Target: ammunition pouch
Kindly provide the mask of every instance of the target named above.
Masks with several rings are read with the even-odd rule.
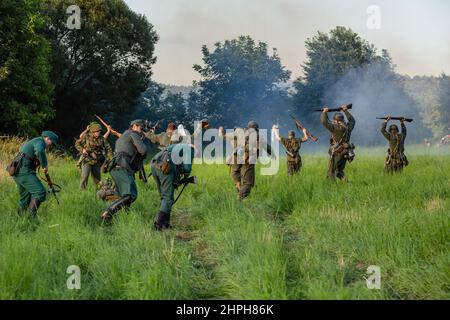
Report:
[[[171,154],[168,150],[164,150],[159,158],[155,160],[153,160],[151,165],[162,172],[164,174],[169,174],[171,170]]]
[[[30,161],[34,169],[38,168],[39,162],[36,158],[32,157],[27,154],[23,152],[19,152],[11,162],[6,168],[7,171],[11,177],[16,176],[22,166],[22,161],[25,157],[26,158]]]

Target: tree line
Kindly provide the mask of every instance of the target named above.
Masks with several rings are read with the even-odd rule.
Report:
[[[0,105],[3,116],[0,120],[2,134],[34,135],[46,126],[58,132],[67,144],[93,119],[93,114],[100,114],[118,129],[124,129],[132,118],[161,119],[163,126],[169,122],[184,123],[191,127],[193,120],[207,118],[212,126],[221,125],[229,128],[245,125],[250,118],[258,121],[262,127],[270,128],[274,121],[286,130],[293,127],[289,114],[293,112],[313,130],[319,126],[318,116],[313,110],[326,105],[333,106],[354,102],[356,116],[364,125],[355,128],[357,143],[372,145],[381,142],[377,134],[378,124],[373,118],[389,114],[415,117],[414,130],[410,131],[412,140],[420,141],[425,137],[438,138],[449,131],[450,76],[408,78],[396,73],[394,64],[387,50],[380,51],[350,29],[339,26],[326,33],[320,32],[306,41],[307,59],[301,66],[302,75],[291,83],[291,72],[285,68],[275,48],[270,48],[266,43],[244,36],[216,43],[212,49],[201,47],[202,63],[193,66],[200,76],[188,93],[175,92],[152,80],[152,67],[156,62],[154,52],[159,36],[145,16],[135,13],[121,0],[77,0],[82,12],[81,29],[68,30],[66,8],[73,3],[65,0],[3,0],[0,5],[1,23],[0,44]]]

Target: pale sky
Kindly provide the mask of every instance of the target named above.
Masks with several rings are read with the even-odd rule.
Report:
[[[157,62],[154,66],[154,80],[168,84],[189,85],[200,77],[192,68],[193,64],[202,64],[201,46],[206,45],[211,49],[216,42],[235,38],[241,35],[249,35],[257,41],[266,42],[270,48],[276,48],[284,66],[292,72],[292,80],[301,74],[300,66],[305,60],[305,40],[315,35],[318,31],[327,32],[338,25],[349,27],[380,50],[385,48],[390,52],[399,73],[411,75],[438,75],[443,72],[450,74],[450,0],[328,0],[318,1],[296,0],[125,0],[131,9],[146,16],[153,25],[160,38],[156,46]],[[380,7],[381,29],[368,29],[367,22],[369,15],[366,11],[371,4]]]

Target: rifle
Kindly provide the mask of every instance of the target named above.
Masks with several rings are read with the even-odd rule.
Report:
[[[295,121],[295,124],[298,130],[301,131],[302,131],[304,127],[302,125],[300,121],[292,114],[290,114],[291,118]],[[319,139],[318,138],[310,133],[309,133],[308,129],[306,132],[308,137],[315,142]]]
[[[177,202],[183,192],[185,188],[188,184],[197,184],[197,177],[195,176],[190,176],[182,179],[175,185],[176,188],[181,185],[184,185],[176,198],[173,203],[173,205]]]
[[[54,196],[58,205],[59,205],[59,201],[56,195],[56,193],[61,191],[62,188],[58,185],[54,183],[53,182],[50,177],[50,175],[46,172],[44,172],[45,178],[40,177],[43,180],[47,183],[50,193],[52,193]]]
[[[342,111],[342,107],[343,107],[342,105],[341,107],[332,109],[328,109],[329,112],[337,112]],[[343,105],[347,107],[347,109],[352,109],[352,104],[346,104],[348,105]],[[324,108],[320,108],[322,109],[317,109],[313,111],[319,112],[323,112]]]
[[[109,126],[102,118],[97,115],[94,115],[104,126],[108,128]],[[119,138],[120,138],[122,134],[116,131],[111,128],[111,130],[110,130],[112,134],[113,134]]]
[[[408,122],[412,122],[413,120],[412,118],[396,117],[379,117],[375,119],[386,120],[400,120],[404,119],[404,121]]]

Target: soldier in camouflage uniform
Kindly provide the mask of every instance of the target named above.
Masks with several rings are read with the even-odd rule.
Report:
[[[404,144],[407,133],[406,126],[403,118],[400,120],[401,124],[401,132],[400,134],[397,125],[392,124],[389,128],[389,132],[386,130],[387,124],[391,117],[388,117],[382,124],[381,128],[381,132],[388,141],[389,145],[388,154],[386,158],[385,165],[385,171],[389,173],[397,172],[401,172],[403,169],[403,167],[408,165],[408,161],[404,153]]]
[[[122,135],[116,142],[114,155],[109,164],[109,170],[120,197],[119,199],[112,202],[106,211],[102,212],[101,219],[104,221],[110,221],[115,213],[122,208],[127,208],[137,199],[138,193],[137,187],[135,181],[135,174],[140,167],[147,153],[147,148],[144,142],[145,137],[143,131],[145,125],[144,121],[139,119],[131,122],[129,129],[125,131]]]
[[[302,160],[299,151],[302,143],[308,140],[307,130],[303,127],[303,138],[295,138],[295,132],[292,130],[288,131],[288,138],[279,136],[278,128],[275,124],[272,128],[275,134],[275,138],[282,143],[285,149],[287,158],[287,172],[289,176],[291,176],[299,172],[302,166]]]
[[[171,137],[172,133],[177,129],[176,125],[173,123],[169,123],[165,132],[164,132],[157,134],[152,130],[149,130],[149,131],[145,133],[145,137],[149,139],[152,143],[156,143],[159,145],[159,149],[161,149],[161,150],[170,145]]]
[[[104,163],[112,158],[112,149],[109,143],[101,134],[102,128],[100,124],[94,122],[89,125],[89,133],[82,135],[82,137],[76,141],[75,148],[81,153],[79,164],[81,168],[80,190],[85,190],[89,176],[92,175],[94,185],[97,187],[101,179],[101,168]]]
[[[330,122],[328,118],[328,108],[324,108],[320,119],[325,128],[329,130],[331,134],[329,153],[330,156],[328,170],[328,177],[331,179],[339,178],[340,179],[344,179],[345,175],[344,171],[347,161],[352,162],[354,155],[354,146],[350,142],[351,132],[353,131],[355,124],[355,120],[348,110],[346,106],[342,106],[341,108],[348,120],[347,124],[344,120],[344,116],[340,113],[336,113],[333,118],[333,122]]]
[[[249,121],[246,129],[238,128],[232,133],[226,133],[223,127],[219,127],[219,136],[233,144],[233,152],[231,156],[227,161],[228,165],[230,165],[231,175],[238,192],[238,200],[241,200],[247,197],[250,193],[255,184],[255,165],[260,153],[260,146],[267,151],[268,155],[272,155],[271,147],[263,139],[259,134],[259,125],[254,121]]]
[[[19,153],[16,157],[20,161],[16,172],[13,178],[17,186],[20,195],[18,212],[21,213],[27,210],[30,217],[31,218],[35,217],[40,204],[46,200],[46,190],[36,174],[36,170],[39,166],[43,169],[44,173],[48,173],[48,163],[46,153],[46,147],[52,144],[57,144],[58,137],[53,131],[43,131],[40,137],[37,137],[28,141],[20,147]]]

